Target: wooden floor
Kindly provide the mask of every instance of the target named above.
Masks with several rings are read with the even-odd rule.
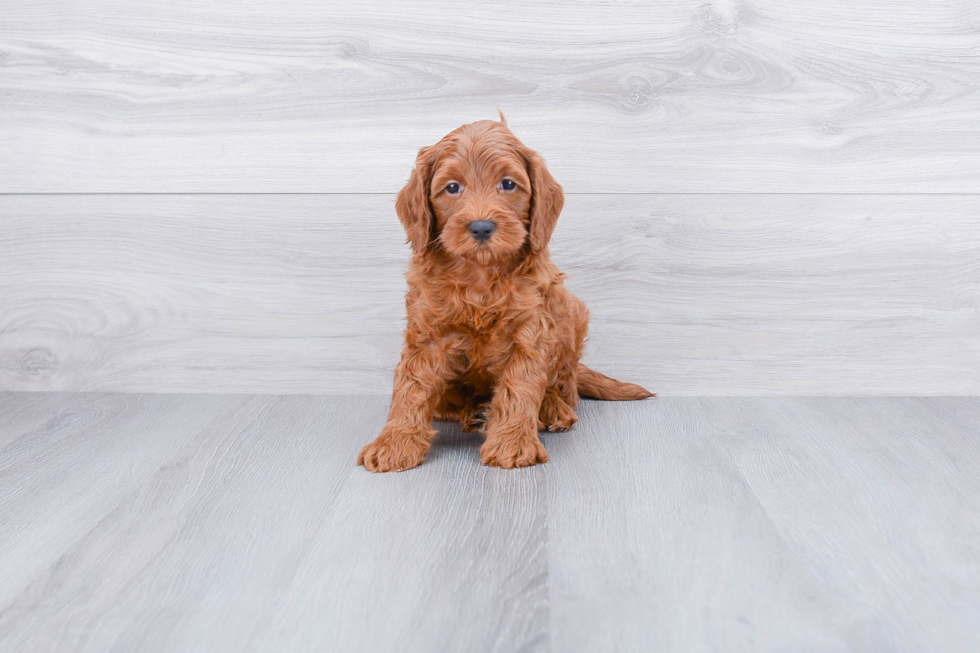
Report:
[[[516,472],[483,467],[478,460],[479,440],[446,423],[426,465],[406,473],[374,476],[353,465],[356,453],[382,426],[388,399],[379,396],[165,395],[72,393],[0,393],[0,651],[371,651],[977,651],[980,642],[980,398],[665,398],[629,403],[583,402],[578,426],[567,434],[543,434],[552,462]]]

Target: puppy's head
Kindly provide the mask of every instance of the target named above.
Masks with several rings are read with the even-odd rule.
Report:
[[[433,246],[439,247],[451,256],[488,264],[515,258],[525,251],[540,251],[547,247],[564,202],[562,189],[548,171],[541,156],[528,148],[511,133],[502,118],[501,122],[481,121],[458,128],[436,144],[421,150],[408,183],[399,193],[396,202],[396,210],[415,253],[422,252]]]

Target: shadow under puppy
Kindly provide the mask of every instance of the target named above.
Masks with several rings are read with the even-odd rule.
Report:
[[[524,467],[549,460],[537,430],[564,431],[574,425],[579,395],[608,400],[631,400],[654,396],[638,385],[616,381],[580,364],[588,323],[588,311],[582,302],[563,287],[563,275],[551,260],[547,246],[564,203],[563,191],[538,155],[513,136],[501,114],[501,122],[480,121],[457,128],[433,146],[422,148],[408,183],[397,195],[396,210],[414,252],[408,272],[407,325],[404,348],[396,370],[389,419],[378,437],[361,451],[357,462],[373,472],[402,471],[423,463],[433,437],[432,419],[459,420],[464,430],[486,429],[480,456],[485,464],[507,468]]]

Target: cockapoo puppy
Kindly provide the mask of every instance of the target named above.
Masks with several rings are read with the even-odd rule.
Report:
[[[407,320],[404,349],[395,373],[393,396],[387,422],[379,436],[362,450],[357,462],[373,472],[408,470],[422,463],[435,433],[431,419],[458,420],[464,430],[486,430],[480,456],[485,464],[511,469],[548,461],[548,455],[538,436],[538,430],[564,431],[577,421],[575,410],[580,395],[605,400],[631,400],[654,396],[638,385],[616,381],[584,366],[580,361],[588,325],[588,310],[563,284],[563,275],[551,260],[547,246],[564,203],[563,192],[539,155],[513,136],[501,114],[501,122],[479,121],[456,129],[434,145],[420,150],[410,179],[397,196],[396,210],[414,252],[408,269]]]

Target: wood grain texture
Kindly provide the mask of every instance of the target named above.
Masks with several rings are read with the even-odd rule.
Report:
[[[0,192],[395,192],[406,179],[416,151],[464,122],[492,118],[502,108],[517,134],[546,157],[559,180],[572,192],[975,192],[980,186],[980,92],[980,4],[967,0],[779,0],[559,1],[528,4],[517,0],[345,3],[284,0],[273,7],[261,2],[127,1],[8,0],[0,36]]]
[[[663,394],[836,394],[959,395],[980,394],[980,196],[722,195],[570,196],[552,243],[553,258],[569,274],[568,285],[592,310],[587,363],[619,378],[633,380]],[[389,196],[299,196],[9,196],[0,198],[0,386],[9,390],[326,393],[388,393],[402,342],[405,285],[401,275],[410,255]]]
[[[673,651],[934,651],[970,653],[980,647],[980,502],[980,398],[667,398],[625,403],[583,402],[573,431],[543,436],[552,461],[519,472],[486,468],[479,463],[479,439],[445,423],[426,464],[402,474],[372,475],[353,464],[357,451],[383,424],[387,401],[381,397],[0,393],[0,539],[0,649],[25,652],[372,651],[553,651],[565,653]]]
[[[373,475],[358,467],[325,521],[324,532],[297,569],[291,586],[251,642],[259,650],[363,651],[374,652],[488,651],[530,653],[549,650],[550,626],[548,603],[544,468],[519,469],[516,473],[481,465],[479,434],[461,434],[457,425],[445,423],[421,474],[404,473]],[[373,428],[352,433],[364,445],[373,438],[383,425],[387,406],[383,404],[371,421]]]
[[[974,651],[980,646],[980,549],[980,467],[976,437],[980,424],[976,399],[943,400],[871,398],[670,398],[618,405],[588,401],[574,432],[547,438],[551,459],[547,469],[550,590],[554,651]]]
[[[0,451],[0,649],[23,651],[538,651],[547,649],[548,627],[542,468],[510,473],[480,466],[477,442],[444,424],[445,436],[425,467],[429,483],[419,484],[419,474],[373,476],[354,465],[357,450],[381,428],[386,410],[384,398],[264,397],[125,394],[69,396],[74,408],[51,412],[52,423]],[[21,395],[7,394],[0,401],[7,412],[24,401],[24,413],[38,413]],[[69,430],[60,421],[76,416]]]

